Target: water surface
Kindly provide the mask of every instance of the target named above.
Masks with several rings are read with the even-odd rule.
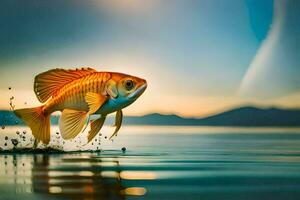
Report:
[[[119,136],[112,142],[104,138],[110,134],[105,133],[88,147],[94,150],[98,147],[101,138],[101,152],[63,152],[32,153],[1,152],[0,157],[0,199],[156,199],[273,199],[299,199],[300,193],[300,129],[254,129],[198,127],[174,127],[132,126],[121,129]],[[8,148],[12,146],[10,139],[15,137],[16,128],[23,134],[23,129],[27,131],[26,135],[31,135],[25,127],[11,127],[2,131],[2,136],[9,135],[9,139],[1,138],[1,147]],[[59,145],[53,143],[59,148],[64,142],[54,138],[58,137],[53,130],[53,137]],[[84,149],[77,139],[76,144],[79,149]],[[126,151],[122,152],[121,147],[126,147]],[[63,144],[72,146],[72,142]]]

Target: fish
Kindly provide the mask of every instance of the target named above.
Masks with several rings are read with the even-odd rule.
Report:
[[[62,138],[66,140],[75,138],[81,132],[83,132],[85,126],[90,125],[90,129],[87,138],[89,143],[94,138],[101,129],[105,121],[107,115],[116,112],[115,123],[115,130],[109,139],[111,139],[116,136],[122,124],[123,114],[122,109],[130,105],[138,99],[143,94],[147,87],[147,82],[145,79],[130,75],[116,72],[99,72],[92,68],[63,69],[57,68],[38,74],[34,80],[34,91],[37,98],[43,104],[39,107],[19,109],[14,110],[15,115],[23,120],[30,128],[34,137],[37,142],[41,141],[45,144],[50,143],[50,117],[53,112],[60,111],[62,112],[59,122],[59,127]],[[89,121],[91,115],[100,115],[100,117]]]

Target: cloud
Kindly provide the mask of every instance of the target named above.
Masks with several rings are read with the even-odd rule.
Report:
[[[286,0],[284,1],[275,1],[274,6],[274,16],[272,25],[267,37],[263,42],[257,53],[251,63],[240,85],[239,94],[243,96],[257,97],[259,98],[272,97],[289,94],[300,89],[300,81],[299,77],[300,71],[299,65],[300,61],[299,56],[300,50],[296,44],[300,44],[300,39],[299,35],[300,27],[300,19],[297,15],[300,4],[298,1]]]

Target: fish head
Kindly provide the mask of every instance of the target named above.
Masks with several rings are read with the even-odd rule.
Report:
[[[137,98],[141,96],[146,89],[147,87],[147,83],[145,79],[140,78],[132,76],[125,76],[125,77],[119,80],[117,85],[118,95],[119,98],[125,98],[129,101],[130,101],[134,102]]]
[[[126,107],[134,102],[143,94],[147,87],[147,81],[144,79],[137,77],[125,74],[117,73],[113,73],[110,82],[109,80],[106,87],[106,91],[110,98],[107,105],[108,106],[110,107],[109,110],[112,111],[118,110],[123,108]]]

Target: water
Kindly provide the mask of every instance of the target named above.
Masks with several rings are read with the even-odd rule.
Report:
[[[248,199],[300,199],[300,129],[255,129],[196,127],[181,127],[129,126],[122,128],[117,138],[112,142],[103,137],[109,136],[111,132],[104,133],[101,139],[102,152],[59,152],[55,153],[7,152],[0,153],[0,199],[119,199]],[[16,129],[22,131],[26,127],[6,127],[2,132],[2,137],[9,134],[9,139],[14,138]],[[2,147],[5,139],[1,138],[0,147]],[[126,152],[121,151],[122,147],[126,147]],[[64,145],[72,146],[71,142]],[[96,143],[89,148],[95,148]],[[55,139],[55,130],[52,135]],[[81,148],[77,141],[77,147]]]

